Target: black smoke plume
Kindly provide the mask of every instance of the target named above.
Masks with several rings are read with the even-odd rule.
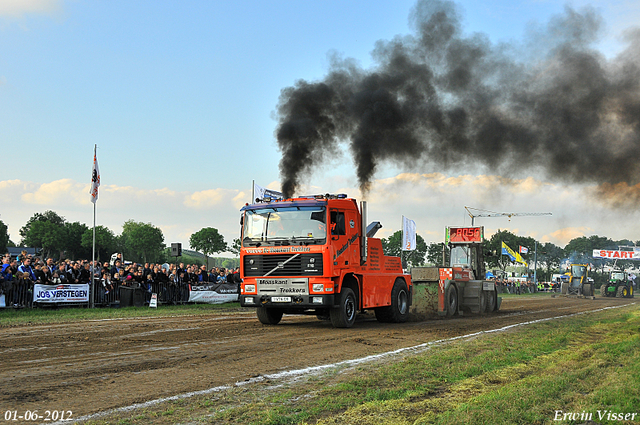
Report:
[[[343,144],[347,144],[352,154],[361,191],[366,195],[378,164],[389,161],[409,168],[423,166],[438,170],[449,170],[457,166],[480,166],[497,173],[513,173],[524,168],[540,170],[549,178],[564,182],[592,182],[607,186],[624,182],[632,186],[640,182],[640,30],[627,31],[626,49],[614,59],[608,59],[594,47],[600,36],[602,24],[600,16],[591,8],[576,10],[568,7],[544,27],[534,31],[520,44],[492,44],[484,34],[464,35],[457,6],[453,2],[424,0],[417,3],[409,17],[414,33],[387,41],[378,41],[372,53],[375,63],[371,69],[362,69],[352,60],[333,57],[330,70],[322,81],[312,82],[301,80],[282,90],[277,110],[279,123],[275,134],[282,154],[280,169],[284,195],[292,197],[303,177],[308,175],[327,158],[337,154]]]

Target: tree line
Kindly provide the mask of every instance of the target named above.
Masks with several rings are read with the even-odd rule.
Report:
[[[514,265],[508,256],[502,254],[502,242],[506,243],[510,248],[518,253],[520,245],[529,249],[527,254],[521,254],[524,260],[532,266],[535,259],[535,250],[537,242],[537,256],[538,266],[544,274],[539,276],[540,279],[551,280],[551,274],[560,271],[563,262],[592,264],[601,271],[606,264],[611,264],[612,260],[594,259],[592,255],[594,249],[610,249],[617,250],[621,246],[640,246],[640,240],[635,242],[628,239],[616,240],[596,235],[579,237],[571,240],[564,248],[549,242],[542,243],[530,237],[518,236],[506,230],[499,230],[484,242],[485,261],[490,269],[505,271],[507,267]],[[402,251],[403,264],[405,268],[425,265],[442,266],[448,263],[448,258],[443,258],[444,242],[427,243],[420,235],[416,235],[416,251]],[[401,256],[402,231],[399,230],[387,238],[381,239],[385,255]],[[619,260],[615,265],[625,268],[633,266],[635,262],[628,260]]]
[[[92,259],[93,243],[93,228],[79,222],[70,222],[55,212],[49,210],[42,213],[35,213],[19,231],[21,239],[20,246],[39,248],[41,257],[59,259],[67,258],[76,259]],[[95,232],[96,252],[96,259],[102,261],[111,257],[112,253],[117,252],[123,253],[124,258],[137,262],[151,262],[155,263],[167,261],[169,254],[166,247],[162,230],[152,224],[128,220],[123,225],[122,233],[117,235],[110,229],[104,226],[96,226]],[[207,257],[215,253],[230,252],[239,255],[239,237],[229,246],[215,228],[207,227],[191,235],[190,246]],[[10,239],[7,226],[0,219],[0,251],[5,252],[7,247],[17,246]]]

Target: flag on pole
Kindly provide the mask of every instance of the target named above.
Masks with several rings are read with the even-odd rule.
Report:
[[[95,204],[98,198],[98,188],[100,185],[100,173],[98,165],[96,153],[94,148],[94,157],[92,175],[92,183],[90,192],[91,196],[91,202]]]
[[[519,250],[521,254],[528,254],[528,247],[520,246],[519,245]]]
[[[403,230],[402,235],[402,251],[411,251],[416,249],[416,225],[414,221],[402,216],[402,226]]]
[[[528,267],[528,264],[522,257],[519,253],[517,253],[507,246],[506,243],[502,242],[502,255],[508,255],[512,262],[513,261],[518,262],[523,264]]]
[[[280,192],[266,188],[260,186],[254,182],[253,185],[254,198],[251,202],[255,202],[255,199],[262,199],[269,196],[272,200],[279,199],[283,199],[283,194]]]

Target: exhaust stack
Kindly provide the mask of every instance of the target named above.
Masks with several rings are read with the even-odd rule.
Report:
[[[366,201],[360,201],[361,221],[361,265],[366,264],[367,260],[368,247],[367,244],[367,205]]]

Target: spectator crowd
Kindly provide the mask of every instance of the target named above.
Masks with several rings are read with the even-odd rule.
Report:
[[[122,258],[120,253],[112,261],[103,263],[95,262],[94,267],[95,286],[94,301],[99,304],[107,304],[118,301],[120,286],[142,288],[147,295],[147,302],[151,297],[151,293],[157,293],[161,302],[175,304],[187,302],[189,298],[189,287],[195,285],[216,285],[226,283],[239,285],[241,281],[238,268],[232,269],[213,267],[209,271],[205,265],[177,263],[179,264],[133,263],[126,264]],[[8,254],[3,255],[0,273],[0,294],[4,294],[6,306],[21,307],[32,307],[34,285],[89,284],[92,276],[91,260],[68,260],[54,261],[51,257],[45,260],[29,255],[24,251],[14,259]]]

